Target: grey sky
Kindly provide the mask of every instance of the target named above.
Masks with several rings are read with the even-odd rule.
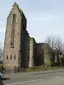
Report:
[[[52,35],[59,36],[64,42],[64,0],[4,0],[6,1],[2,0],[1,0],[0,5],[0,44],[2,44],[3,46],[5,32],[6,26],[6,19],[11,9],[13,4],[15,3],[13,2],[17,2],[19,6],[24,12],[24,13],[27,18],[27,29],[30,35],[30,36],[35,38],[37,42],[43,42],[47,36]]]

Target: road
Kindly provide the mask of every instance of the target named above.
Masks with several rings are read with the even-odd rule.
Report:
[[[24,73],[15,73],[5,74],[5,76],[6,80],[3,80],[4,85],[64,85],[64,70],[63,69],[59,70],[61,69],[52,71],[47,71],[41,72],[43,71],[38,72],[34,72]]]

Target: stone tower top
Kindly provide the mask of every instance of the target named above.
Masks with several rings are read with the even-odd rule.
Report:
[[[14,8],[14,6],[18,7],[18,4],[15,2],[13,6]]]
[[[19,7],[19,6],[16,2],[13,4],[13,8],[18,8],[19,11],[23,12]]]
[[[19,5],[15,2],[12,7],[12,9],[17,8],[22,16],[22,14],[23,14],[25,18],[26,20],[26,18],[23,11],[21,10],[23,9],[20,9]]]
[[[22,9],[20,9],[19,5],[15,2],[13,5],[11,10],[7,18],[8,19],[10,15],[11,13],[12,15],[12,11],[16,9],[18,10],[18,11],[21,15],[25,13],[23,13]],[[25,16],[26,15],[24,15],[24,16]]]

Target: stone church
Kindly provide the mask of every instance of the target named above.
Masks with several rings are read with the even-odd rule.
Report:
[[[30,68],[34,66],[39,66],[48,64],[46,65],[50,65],[51,61],[50,60],[52,56],[52,52],[50,51],[51,49],[48,44],[44,43],[37,43],[34,38],[30,37],[28,32],[27,29],[27,20],[23,12],[19,7],[16,2],[15,2],[7,18],[6,32],[5,35],[4,50],[4,61],[3,59],[4,68],[11,69],[13,69],[16,65],[16,67],[25,68]]]

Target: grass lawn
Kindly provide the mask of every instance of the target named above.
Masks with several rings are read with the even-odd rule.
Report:
[[[60,66],[56,67],[46,67],[40,66],[42,67],[34,67],[26,69],[22,69],[22,71],[26,72],[39,71],[52,70],[63,68],[64,68],[64,67],[61,66],[60,68]]]

